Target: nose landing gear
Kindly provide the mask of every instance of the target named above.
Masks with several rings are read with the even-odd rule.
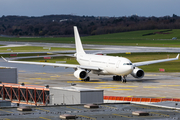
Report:
[[[121,77],[124,79],[122,79],[122,83],[126,83],[126,78],[127,76],[126,75]]]

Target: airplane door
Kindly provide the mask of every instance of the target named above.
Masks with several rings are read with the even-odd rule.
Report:
[[[89,60],[89,65],[91,65],[91,57]]]
[[[108,58],[106,65],[107,68],[110,60]]]
[[[116,68],[119,68],[119,65],[121,61],[119,60],[116,64]]]

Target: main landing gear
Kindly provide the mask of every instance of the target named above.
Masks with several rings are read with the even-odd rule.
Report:
[[[90,77],[88,75],[87,77],[87,78],[83,80],[80,81],[90,81]],[[87,74],[89,74],[91,71],[92,70],[86,70]]]
[[[113,80],[117,81],[121,81],[122,77],[120,76],[113,76]]]
[[[88,76],[86,79],[80,81],[90,81],[90,77]]]
[[[126,83],[126,77],[128,76],[120,76],[116,75],[118,76],[113,76],[113,80],[118,81],[122,81],[122,83]]]

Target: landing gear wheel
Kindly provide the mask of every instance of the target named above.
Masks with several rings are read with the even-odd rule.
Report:
[[[126,83],[126,78],[124,82]]]
[[[122,77],[120,76],[113,76],[113,80],[117,81],[121,81]]]
[[[126,83],[126,77],[128,76],[123,76],[122,79],[122,83]]]
[[[113,80],[116,80],[116,76],[113,76]]]
[[[126,82],[124,81],[126,80],[122,79],[122,83]]]
[[[83,81],[90,81],[90,77],[89,76]]]

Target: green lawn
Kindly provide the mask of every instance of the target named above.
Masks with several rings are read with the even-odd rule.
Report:
[[[83,45],[84,44],[93,44],[112,45],[119,45],[138,46],[147,46],[166,47],[180,47],[180,29],[174,29],[171,31],[165,32],[165,34],[161,34],[149,35],[143,36],[143,35],[156,32],[164,31],[166,30],[144,30],[128,32],[124,32],[118,33],[101,35],[97,35],[91,36],[81,37]],[[74,45],[74,37],[68,37],[52,38],[53,37],[43,38],[4,38],[0,37],[0,41],[16,41],[35,42],[40,42],[59,43],[73,43]],[[170,40],[174,37],[176,37],[179,39],[175,40]],[[81,36],[81,33],[80,34]]]
[[[6,47],[0,48],[0,53],[13,52],[43,52],[44,51],[45,52],[50,51],[48,52],[56,51],[60,51],[71,50],[75,50],[75,48],[65,48],[53,47],[52,46],[50,50],[48,49],[43,49],[43,47],[31,46],[22,46],[20,47]]]

